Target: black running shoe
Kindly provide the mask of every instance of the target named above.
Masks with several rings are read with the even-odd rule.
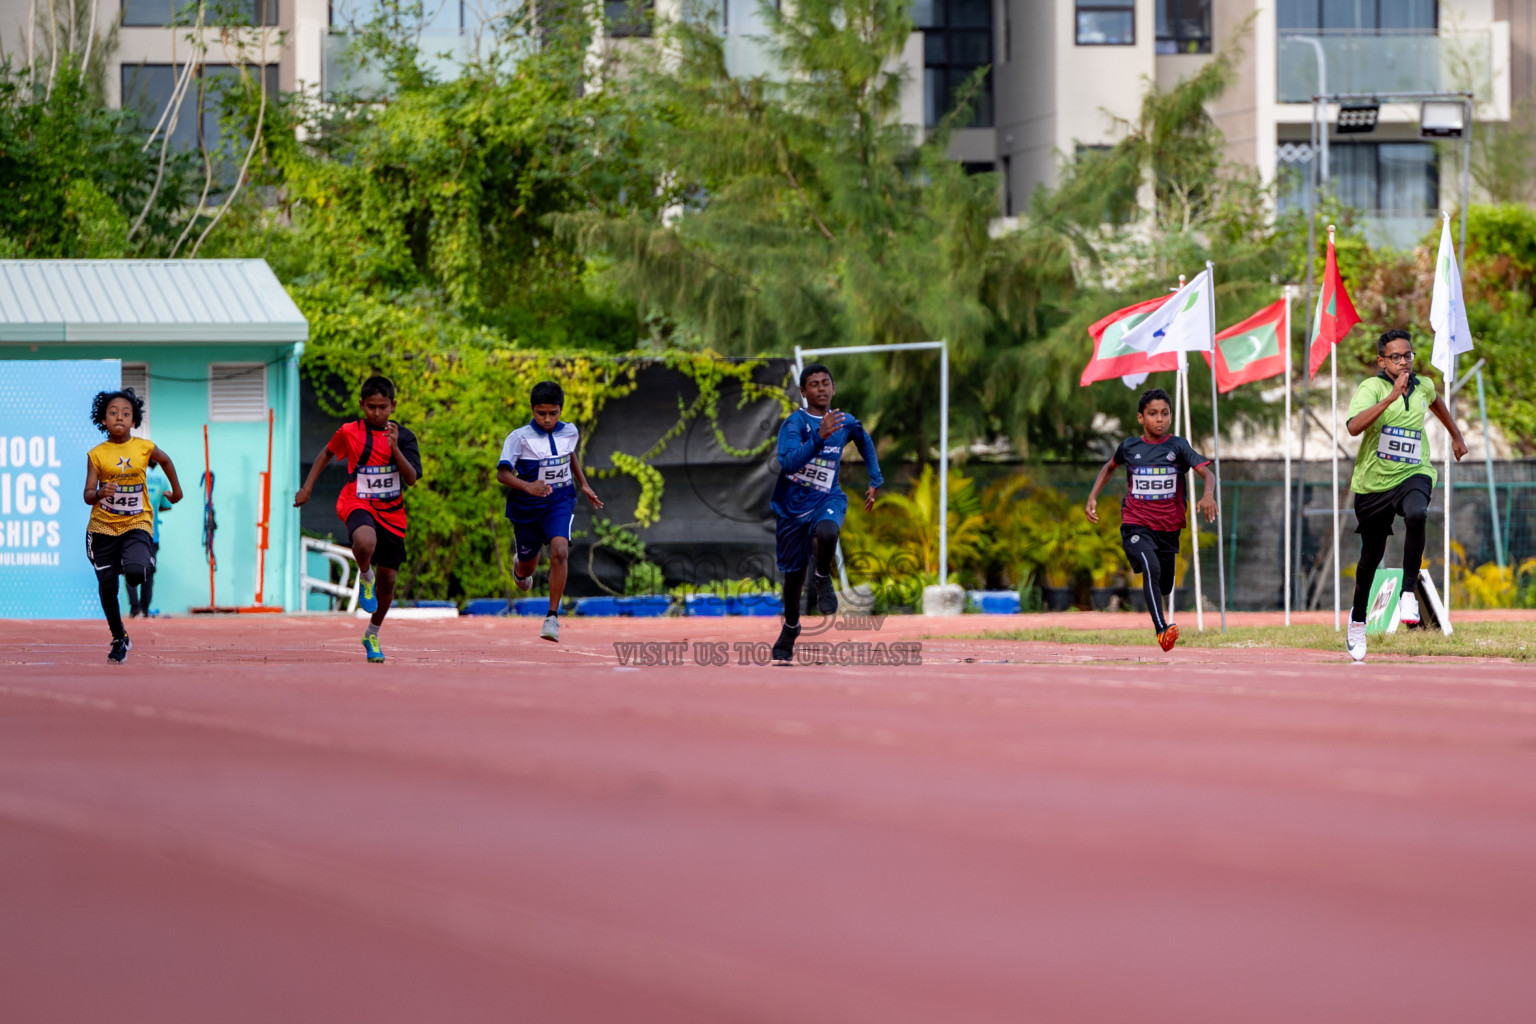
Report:
[[[128,653],[131,649],[131,642],[126,635],[113,640],[108,657],[109,660],[116,663],[120,663],[124,662]]]
[[[772,663],[780,665],[788,665],[793,663],[794,645],[801,631],[800,625],[791,626],[786,624],[781,628],[781,632],[772,649]]]
[[[813,573],[813,586],[816,598],[817,610],[826,617],[835,614],[838,607],[838,600],[829,574],[825,576]]]

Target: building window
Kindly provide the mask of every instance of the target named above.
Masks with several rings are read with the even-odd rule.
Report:
[[[653,36],[653,3],[649,0],[634,2],[630,0],[605,0],[604,11],[607,35],[612,38],[644,38]]]
[[[1382,31],[1435,32],[1438,28],[1438,3],[1434,0],[1278,0],[1276,8],[1277,24],[1282,33],[1295,30],[1312,31],[1324,30],[1372,33]]]
[[[1212,52],[1210,0],[1158,0],[1156,11],[1156,53],[1161,54],[1207,54]]]
[[[463,0],[425,0],[419,19],[401,18],[411,29],[419,29],[422,33],[438,35],[460,33],[465,25]],[[376,0],[331,0],[328,13],[331,29],[341,32],[356,32],[362,30],[381,13]],[[399,9],[402,15],[410,11],[410,4]]]
[[[1076,5],[1076,45],[1135,45],[1135,21],[1134,0],[1080,0]]]
[[[122,0],[122,25],[126,27],[161,27],[175,25],[188,25],[195,21],[195,8],[191,8],[182,0]],[[205,23],[213,25],[229,25],[276,26],[278,22],[278,0],[247,0],[236,5],[213,5],[205,9]],[[226,11],[232,15],[226,20],[221,17]]]
[[[266,420],[268,410],[266,388],[267,378],[266,363],[211,363],[209,367],[209,420],[215,422],[250,422]]]
[[[971,118],[960,127],[989,127],[993,125],[991,64],[993,59],[992,8],[990,0],[917,0],[913,8],[914,21],[924,35],[924,97],[926,126],[936,125],[953,107],[955,97],[962,87],[980,68],[987,67],[980,91],[973,99]]]
[[[1404,214],[1433,212],[1439,205],[1438,162],[1433,144],[1423,142],[1335,143],[1330,146],[1329,161],[1330,190],[1343,204],[1365,212]],[[1306,208],[1311,184],[1309,147],[1304,144],[1282,144],[1278,153],[1280,169],[1290,177],[1280,197],[1279,208],[1283,210]]]
[[[131,388],[135,394],[143,403],[142,421],[140,426],[132,428],[131,433],[132,437],[147,438],[151,436],[151,409],[149,379],[149,364],[122,362],[120,369],[120,387],[126,389]]]
[[[172,148],[191,150],[204,146],[212,153],[223,144],[220,121],[223,110],[223,92],[240,82],[241,68],[232,65],[204,64],[194,70],[195,79],[186,90],[170,137]],[[183,66],[164,64],[123,65],[121,69],[122,108],[137,110],[147,125],[156,125],[169,104]],[[278,64],[265,65],[265,89],[274,100],[278,92]],[[257,69],[247,68],[252,75]]]

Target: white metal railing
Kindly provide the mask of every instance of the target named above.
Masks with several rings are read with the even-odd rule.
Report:
[[[309,594],[313,592],[325,594],[331,598],[334,610],[335,599],[344,599],[348,602],[344,611],[351,613],[357,610],[360,592],[360,576],[351,549],[327,541],[305,537],[302,541],[301,559],[300,598],[301,608],[307,608]],[[329,578],[321,579],[309,576],[307,571],[308,557],[311,552],[327,557],[328,564],[338,565],[341,571],[341,584],[333,583]]]

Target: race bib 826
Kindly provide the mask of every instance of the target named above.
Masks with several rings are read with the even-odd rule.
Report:
[[[800,471],[789,476],[789,480],[797,484],[825,493],[830,492],[836,475],[836,465],[828,460],[813,457]]]

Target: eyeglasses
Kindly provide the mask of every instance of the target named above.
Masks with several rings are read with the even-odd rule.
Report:
[[[1381,357],[1391,363],[1408,363],[1413,361],[1414,357],[1414,352],[1410,352],[1387,355]]]

